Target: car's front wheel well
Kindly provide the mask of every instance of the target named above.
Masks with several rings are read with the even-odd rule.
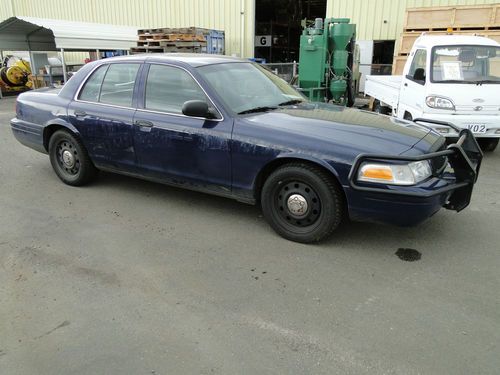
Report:
[[[330,170],[322,165],[318,163],[303,159],[295,158],[278,158],[266,165],[259,173],[256,179],[254,186],[254,196],[257,202],[260,200],[262,189],[267,178],[276,170],[281,167],[285,165],[295,163],[293,164],[299,163],[307,165],[310,165],[323,170],[329,175],[342,193],[342,200],[345,208],[347,205],[347,199],[345,195],[345,192],[340,183],[336,175]]]

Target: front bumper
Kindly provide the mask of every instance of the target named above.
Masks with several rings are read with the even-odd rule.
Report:
[[[468,129],[469,126],[473,126],[474,131],[482,131],[480,132],[473,132],[474,136],[478,138],[500,138],[500,115],[494,115],[462,114],[458,115],[437,113],[438,114],[425,114],[425,118],[418,119],[420,123],[422,123],[432,128],[437,131],[442,135],[446,137],[458,137],[461,129]],[[436,122],[453,123],[459,130],[437,124]]]
[[[472,132],[467,129],[461,129],[457,143],[449,145],[446,150],[415,156],[396,156],[367,154],[359,155],[355,161],[349,174],[349,185],[347,193],[351,219],[362,221],[374,221],[405,225],[411,225],[416,224],[431,216],[442,207],[452,210],[461,211],[469,205],[474,185],[477,180],[483,155]],[[374,162],[394,161],[407,162],[436,159],[446,157],[454,173],[440,171],[436,175],[417,185],[411,186],[401,186],[359,182],[356,177],[363,162],[369,161]]]

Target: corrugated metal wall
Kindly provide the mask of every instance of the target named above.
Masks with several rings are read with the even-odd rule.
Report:
[[[226,53],[231,54],[242,54],[247,57],[253,56],[255,17],[255,0],[52,0],[48,1],[32,0],[0,0],[0,18],[5,19],[13,14],[28,16],[137,26],[138,28],[195,26],[222,30],[226,31]],[[327,0],[327,17],[348,17],[358,25],[358,40],[398,40],[402,31],[406,8],[430,6],[473,5],[498,3],[498,0]]]
[[[136,26],[140,28],[171,27],[185,27],[194,26],[225,31],[226,39],[226,53],[248,56],[253,56],[254,31],[255,17],[254,0],[52,0],[48,1],[32,0],[0,0],[0,18],[4,19],[12,15],[27,16],[112,24]]]
[[[392,40],[399,39],[402,32],[405,15],[405,10],[409,8],[439,6],[469,5],[492,4],[498,3],[499,0],[341,0],[328,0],[327,5],[327,17],[349,17],[353,23],[357,24],[357,40]],[[383,23],[385,19],[388,23]]]

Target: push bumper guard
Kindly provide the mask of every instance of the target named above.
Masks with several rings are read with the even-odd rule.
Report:
[[[468,129],[461,129],[449,123],[438,121],[425,119],[415,119],[414,122],[430,123],[439,125],[448,126],[452,128],[459,133],[459,137],[456,143],[448,145],[446,150],[415,156],[396,156],[377,154],[361,154],[355,160],[348,177],[350,185],[353,189],[361,191],[396,195],[403,196],[427,198],[449,192],[450,196],[444,206],[445,208],[459,212],[468,206],[470,202],[474,184],[477,180],[483,156],[482,152],[472,132]],[[398,189],[383,188],[363,186],[359,185],[357,181],[358,171],[363,162],[370,161],[378,161],[376,162],[393,161],[410,162],[434,159],[440,157],[447,157],[449,163],[454,171],[454,181],[443,187],[428,191],[405,191],[405,187],[407,188],[412,186],[397,186]]]

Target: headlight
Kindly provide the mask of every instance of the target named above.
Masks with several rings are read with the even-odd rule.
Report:
[[[428,96],[426,99],[426,103],[428,107],[433,108],[440,109],[455,110],[455,107],[453,102],[449,99],[443,97],[435,96]]]
[[[411,162],[407,164],[394,164],[366,163],[362,164],[358,173],[358,181],[371,182],[398,185],[414,185],[426,179],[432,175],[432,171],[430,163],[427,159],[423,161]]]

